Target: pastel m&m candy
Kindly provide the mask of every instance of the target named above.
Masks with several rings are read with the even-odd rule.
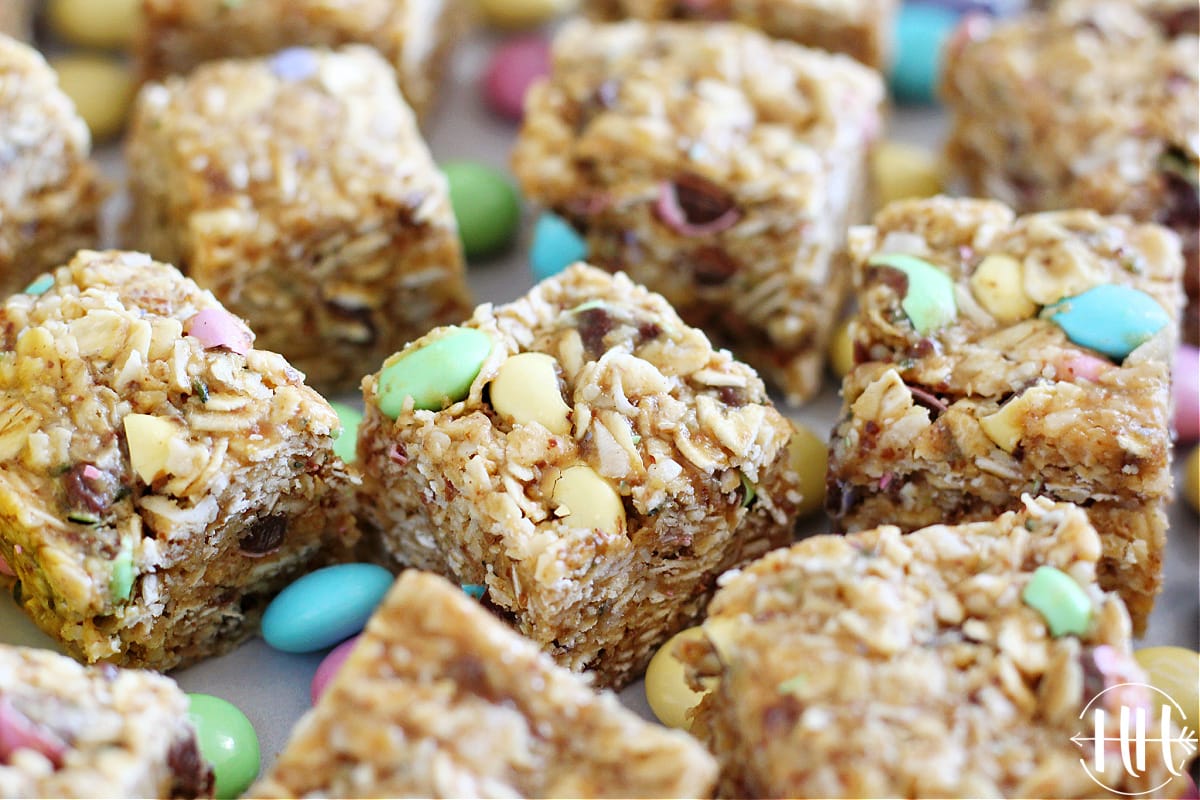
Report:
[[[551,57],[549,43],[541,36],[525,36],[503,43],[492,54],[485,69],[481,88],[484,100],[490,109],[503,118],[518,122],[523,118],[525,94],[536,80],[549,74]]]
[[[213,768],[215,780],[215,793],[217,798],[236,798],[244,792],[258,775],[261,762],[260,744],[254,727],[242,711],[224,699],[209,694],[189,693],[188,716],[195,730],[201,755]]]
[[[895,57],[888,78],[890,90],[900,103],[929,104],[934,102],[937,82],[942,68],[942,49],[960,20],[958,14],[935,5],[907,2],[902,5],[896,21],[895,34]]]
[[[330,646],[360,632],[392,584],[393,578],[390,572],[374,564],[351,563],[323,568],[302,577],[287,587],[268,605],[262,620],[262,635],[269,645],[284,652],[299,653],[313,652]]]
[[[466,397],[475,379],[492,349],[492,342],[487,334],[477,329],[451,326],[443,330],[440,335],[421,346],[403,353],[386,364],[378,376],[377,401],[380,411],[393,420],[401,413],[408,398],[412,398],[413,408],[425,410],[439,410]]]
[[[1179,441],[1186,443],[1195,442],[1200,436],[1200,348],[1183,343],[1178,350],[1174,363],[1172,378],[1172,387],[1175,410],[1174,415],[1174,427]]]
[[[530,253],[530,263],[535,280],[540,281],[557,274],[575,262],[585,260],[588,254],[588,246],[585,240],[567,221],[552,213],[546,212],[540,216],[535,225],[533,241]]]
[[[499,254],[512,244],[519,226],[520,216],[520,205],[517,193],[508,179],[499,171],[483,164],[469,161],[451,161],[441,166],[448,182],[450,198],[464,251],[468,258],[482,258]]]
[[[311,702],[315,705],[325,690],[349,655],[351,651],[361,637],[355,636],[334,648],[322,661],[318,667],[311,683],[310,692]]]

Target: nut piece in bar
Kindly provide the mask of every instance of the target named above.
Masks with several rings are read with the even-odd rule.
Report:
[[[412,566],[486,588],[487,603],[566,667],[595,671],[600,685],[621,686],[640,675],[658,645],[699,617],[720,573],[791,541],[800,493],[788,446],[792,425],[774,409],[753,369],[712,348],[702,333],[683,324],[663,298],[633,284],[627,277],[576,264],[508,306],[481,305],[463,326],[437,329],[388,359],[380,372],[364,379],[365,418],[359,430],[360,500],[366,530],[391,566]]]
[[[1084,506],[1104,545],[1098,569],[1101,587],[1120,592],[1140,633],[1160,589],[1167,505],[1171,497],[1170,361],[1178,339],[1182,260],[1176,235],[1162,227],[1084,211],[1048,212],[1018,217],[1001,202],[942,198],[894,203],[878,214],[874,226],[852,230],[850,247],[857,271],[859,311],[851,326],[857,365],[843,380],[843,410],[831,441],[827,504],[835,522],[848,531],[892,523],[908,531],[934,523],[985,520],[1017,507],[1024,492]]]
[[[141,22],[134,48],[134,57],[142,80],[161,80],[170,74],[186,74],[204,61],[263,56],[295,46],[334,48],[350,44],[364,44],[376,49],[393,68],[397,82],[407,102],[422,119],[433,109],[440,81],[455,42],[464,32],[471,4],[465,0],[359,0],[335,3],[322,0],[141,0]]]
[[[529,92],[524,125],[513,153],[513,168],[527,196],[569,222],[587,241],[589,261],[612,271],[620,270],[668,299],[687,323],[702,328],[718,346],[728,347],[783,391],[790,402],[801,403],[820,390],[826,342],[844,302],[850,279],[841,254],[847,226],[866,215],[865,159],[878,131],[883,88],[878,74],[846,57],[814,51],[733,24],[627,23],[592,25],[580,22],[567,26],[554,41],[552,77]]]
[[[280,758],[249,794],[254,797],[709,797],[716,777],[715,761],[693,738],[641,720],[608,692],[596,693],[584,678],[565,670],[534,645],[497,620],[458,587],[435,575],[411,570],[402,574],[314,709],[301,718]]]
[[[1190,301],[1182,323],[1186,340],[1200,343],[1200,178],[1200,8],[1194,0],[1060,0],[1047,11],[989,25],[975,19],[964,25],[947,52],[941,91],[952,121],[947,147],[948,164],[972,194],[998,198],[1021,212],[1089,208],[1104,214],[1125,214],[1141,222],[1159,222],[1179,234],[1186,257],[1185,283]]]
[[[129,244],[177,266],[252,325],[262,347],[281,353],[325,394],[356,390],[361,379],[391,353],[435,326],[469,314],[461,248],[446,185],[393,82],[389,66],[369,48],[354,45],[335,53],[296,47],[261,60],[216,62],[204,65],[188,76],[146,86],[139,97],[127,146],[133,210],[128,228]]]
[[[255,348],[249,328],[176,270],[141,254],[81,251],[70,264],[38,278],[29,291],[11,296],[0,310],[0,553],[16,576],[15,597],[36,624],[78,659],[165,670],[227,651],[252,634],[268,598],[320,558],[344,553],[357,535],[345,502],[351,481],[333,450],[337,414],[280,355]]]
[[[151,672],[116,668],[109,664],[86,667],[51,651],[0,645],[0,797],[119,797],[180,798],[213,797],[213,768],[202,758],[193,726],[188,719],[188,699],[172,679]]]
[[[704,23],[731,21],[759,29],[771,37],[793,41],[802,45],[846,54],[871,67],[885,70],[891,61],[894,18],[899,4],[894,0],[584,0],[585,11],[595,18],[612,21],[628,18],[644,20],[689,20]]]
[[[1119,752],[1108,751],[1103,770],[1095,770],[1095,734],[1121,741],[1137,713],[1143,712],[1147,731],[1158,731],[1161,718],[1131,651],[1130,621],[1120,599],[1096,585],[1100,540],[1080,508],[1026,496],[1023,508],[988,522],[926,528],[907,535],[891,525],[846,536],[818,536],[774,552],[723,581],[703,626],[704,638],[683,643],[678,650],[691,683],[713,686],[693,713],[691,729],[721,761],[721,797],[1119,797],[1161,791],[1155,796],[1180,797],[1187,783],[1179,768],[1190,755],[1179,741],[1157,746],[1141,770],[1125,771]]]
[[[89,157],[91,145],[89,130],[70,99],[60,90],[55,72],[36,50],[0,33],[0,299],[18,291],[41,272],[65,262],[80,248],[97,245],[99,212],[106,193],[99,171]],[[3,0],[2,18],[13,0]]]

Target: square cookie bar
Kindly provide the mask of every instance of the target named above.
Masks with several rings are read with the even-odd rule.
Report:
[[[871,67],[884,70],[891,61],[893,21],[898,4],[895,0],[585,0],[585,9],[594,17],[612,22],[625,18],[652,20],[734,21],[761,30],[770,36],[808,46],[846,54]]]
[[[145,87],[138,100],[127,145],[133,209],[128,230],[131,245],[178,266],[254,327],[262,347],[282,353],[323,393],[352,391],[385,357],[434,326],[463,318],[469,311],[460,243],[444,177],[436,168],[410,112],[394,86],[389,66],[368,47],[354,46],[336,53],[292,48],[267,59],[207,63],[188,76]]]
[[[79,248],[97,245],[99,212],[106,193],[98,170],[89,157],[91,145],[89,130],[70,99],[60,90],[56,74],[36,50],[0,34],[0,299],[20,289],[41,272],[63,263]],[[0,16],[8,12],[9,0],[4,0]]]
[[[1165,228],[1085,211],[1051,212],[1018,217],[1000,202],[942,198],[895,203],[878,214],[874,227],[854,230],[850,247],[857,269],[859,311],[851,326],[857,365],[843,381],[843,412],[831,440],[827,503],[834,520],[848,531],[892,523],[908,530],[935,523],[988,519],[1017,506],[1022,493],[1040,494],[1085,506],[1104,543],[1098,574],[1103,588],[1120,591],[1140,631],[1160,589],[1167,504],[1171,496],[1170,360],[1178,338],[1176,323],[1182,299],[1178,238]]]
[[[51,651],[0,645],[0,797],[117,797],[178,798],[213,797],[213,769],[203,760],[192,725],[188,720],[188,699],[172,679],[150,672],[119,669],[107,664],[88,668]]]
[[[231,649],[254,632],[265,601],[318,558],[353,545],[354,527],[343,497],[350,487],[343,463],[332,452],[338,416],[278,354],[252,348],[253,335],[211,296],[172,268],[140,254],[81,251],[69,265],[38,278],[24,293],[11,296],[0,310],[0,550],[18,580],[13,595],[35,623],[79,659],[165,670]]]
[[[840,257],[847,226],[865,215],[865,159],[879,129],[883,90],[879,75],[846,57],[812,51],[733,24],[625,23],[607,25],[571,24],[555,39],[551,79],[533,88],[527,98],[525,122],[513,153],[513,168],[527,196],[570,222],[587,240],[590,261],[610,270],[621,270],[668,299],[687,323],[703,328],[719,346],[728,346],[799,404],[820,389],[825,343],[845,299],[850,277]]]
[[[142,80],[162,80],[166,75],[187,73],[204,61],[262,56],[294,46],[333,47],[362,43],[376,49],[394,68],[399,87],[410,106],[422,117],[432,108],[440,79],[455,40],[464,32],[467,15],[464,0],[360,0],[332,3],[327,0],[255,0],[241,3],[228,0],[141,0],[142,23],[134,47],[135,60]]]
[[[690,736],[643,721],[606,691],[597,695],[584,677],[571,673],[492,616],[456,586],[435,575],[409,570],[401,575],[315,708],[300,719],[286,748],[264,778],[249,791],[252,797],[708,797],[716,779],[716,766],[711,756]]]
[[[437,329],[387,360],[381,372],[364,380],[365,419],[359,429],[358,460],[364,477],[360,495],[367,537],[374,537],[391,564],[435,571],[459,582],[486,586],[488,602],[533,641],[574,671],[594,670],[601,685],[620,686],[640,675],[657,645],[699,616],[721,572],[792,540],[800,479],[789,459],[791,424],[774,409],[753,370],[711,347],[702,333],[684,325],[663,298],[635,285],[627,278],[577,264],[510,305],[481,305],[463,326]]]
[[[972,194],[996,197],[1024,212],[1057,209],[1090,208],[1106,214],[1127,214],[1140,221],[1165,223],[1180,235],[1188,265],[1185,273],[1190,303],[1184,318],[1185,338],[1200,342],[1200,203],[1198,193],[1200,154],[1200,9],[1194,0],[1061,0],[1048,11],[989,26],[973,22],[947,51],[941,91],[953,121],[946,149],[949,165]]]
[[[33,9],[32,0],[5,0],[0,6],[0,35],[6,35],[17,39],[28,40],[31,36]]]
[[[1142,770],[1126,772],[1119,753],[1109,752],[1102,769],[1093,769],[1097,708],[1106,712],[1100,732],[1115,743],[1123,730],[1121,707],[1145,714],[1147,730],[1158,730],[1159,717],[1144,686],[1116,685],[1147,682],[1131,653],[1129,618],[1120,599],[1096,586],[1096,565],[1101,543],[1081,509],[1027,496],[1022,509],[989,522],[927,528],[905,536],[892,525],[844,537],[817,536],[771,554],[723,580],[703,627],[704,637],[679,648],[689,681],[715,685],[694,711],[691,730],[719,756],[723,797],[938,797],[1087,798],[1147,794],[1162,785],[1158,796],[1180,797],[1186,778],[1170,774],[1157,744]],[[1171,769],[1177,771],[1186,754],[1177,742],[1170,753]]]

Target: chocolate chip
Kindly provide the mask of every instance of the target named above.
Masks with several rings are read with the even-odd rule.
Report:
[[[1200,219],[1200,187],[1190,182],[1176,172],[1166,171],[1162,173],[1165,183],[1166,195],[1164,204],[1160,212],[1160,221],[1178,232],[1194,231]]]
[[[1162,11],[1154,15],[1155,20],[1166,36],[1171,39],[1187,35],[1200,35],[1200,6],[1193,3],[1189,5]]]
[[[646,342],[656,340],[662,333],[662,329],[658,324],[652,321],[642,321],[637,328],[637,334],[638,338],[637,345],[639,347]]]
[[[674,19],[719,21],[732,19],[732,13],[728,0],[677,0],[672,10],[671,17]]]
[[[728,282],[739,270],[739,264],[730,257],[723,249],[716,247],[703,247],[693,252],[688,260],[691,269],[697,283],[704,286],[719,286]]]
[[[788,734],[798,722],[802,709],[798,700],[790,695],[785,695],[780,701],[768,706],[763,713],[763,728],[768,737],[774,737]]]
[[[948,409],[948,405],[940,398],[936,395],[919,386],[913,385],[909,385],[908,387],[915,403],[927,409],[931,412],[931,420],[937,418],[940,414]]]
[[[259,557],[267,555],[277,550],[285,537],[287,526],[287,517],[281,513],[254,520],[246,529],[239,540],[239,546],[242,554],[252,557]]]
[[[172,774],[170,798],[194,798],[211,796],[214,788],[214,774],[212,769],[203,759],[194,735],[188,735],[173,741],[167,757],[167,765]]]
[[[744,406],[747,402],[744,393],[740,387],[726,386],[722,386],[717,391],[718,397],[725,405],[736,408]]]
[[[908,289],[908,278],[907,274],[900,270],[890,267],[873,267],[870,272],[870,279],[880,282],[889,287],[899,296],[903,298],[907,295]]]
[[[116,478],[110,473],[101,470],[92,463],[78,463],[64,474],[64,484],[67,505],[70,509],[102,514],[110,508],[119,487]]]
[[[576,316],[576,325],[586,350],[594,358],[599,358],[607,349],[604,344],[604,337],[614,329],[614,320],[611,314],[605,309],[601,307],[593,307],[579,312]]]
[[[335,299],[325,301],[325,307],[333,322],[328,327],[328,332],[336,338],[365,346],[369,346],[375,342],[377,337],[377,330],[371,309],[360,306],[353,306]]]
[[[825,507],[827,512],[834,522],[840,524],[844,517],[848,515],[857,503],[860,497],[858,487],[831,476],[827,478]]]
[[[711,225],[737,208],[732,194],[704,177],[691,173],[683,173],[671,183],[678,206],[682,210],[686,224],[696,227]]]

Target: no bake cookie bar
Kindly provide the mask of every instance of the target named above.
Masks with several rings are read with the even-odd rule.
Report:
[[[843,413],[831,439],[827,508],[843,529],[854,530],[892,523],[908,531],[928,524],[989,519],[1016,506],[1023,491],[1084,505],[1104,544],[1098,571],[1101,587],[1120,592],[1140,631],[1160,590],[1167,504],[1171,497],[1170,364],[1178,336],[1176,324],[1182,300],[1178,238],[1165,228],[1085,211],[1052,212],[1019,217],[998,201],[935,199],[895,203],[878,214],[874,226],[853,230],[850,247],[858,272],[860,309],[851,326],[857,365],[843,380]]]
[[[281,356],[252,347],[252,334],[211,296],[172,268],[140,254],[83,251],[68,265],[38,278],[25,293],[12,295],[0,310],[0,554],[16,574],[15,598],[36,623],[77,658],[165,670],[228,650],[253,633],[265,602],[316,559],[352,545],[355,528],[342,496],[351,490],[345,468],[331,448],[340,423],[334,411]]]
[[[591,15],[603,20],[614,21],[626,18],[645,20],[692,20],[701,22],[732,21],[758,29],[773,37],[793,41],[799,44],[849,55],[870,67],[885,69],[891,60],[893,20],[898,6],[897,0],[585,0],[585,8]]]
[[[642,721],[608,692],[597,694],[584,678],[567,671],[492,616],[457,587],[436,576],[412,570],[402,574],[316,707],[300,720],[287,747],[265,777],[249,792],[252,797],[709,797],[717,772],[713,759],[689,736]]]
[[[1061,0],[1048,11],[989,26],[974,19],[947,51],[941,91],[953,121],[947,145],[947,161],[972,194],[996,197],[1023,212],[1057,209],[1090,208],[1106,214],[1127,214],[1140,221],[1163,223],[1178,232],[1187,258],[1186,281],[1191,302],[1184,319],[1185,338],[1200,341],[1200,209],[1197,172],[1200,161],[1200,7],[1192,0]]]
[[[1094,781],[1082,762],[1094,765],[1094,740],[1095,726],[1087,704],[1107,710],[1104,735],[1118,738],[1122,705],[1147,711],[1147,731],[1159,727],[1146,687],[1115,685],[1147,681],[1131,654],[1129,619],[1121,601],[1095,584],[1101,542],[1082,511],[1070,505],[1026,498],[1023,509],[989,522],[927,528],[904,536],[892,525],[844,537],[818,536],[774,553],[723,580],[703,627],[705,638],[680,647],[690,680],[716,683],[694,712],[692,729],[721,759],[723,797],[1015,797],[1087,798],[1145,794],[1163,784],[1157,796],[1180,797],[1185,778],[1170,775],[1156,743],[1144,770],[1127,773],[1119,753],[1111,753]],[[1174,743],[1171,769],[1177,769],[1187,753]]]
[[[367,47],[348,47],[336,53],[292,48],[264,60],[206,63],[189,76],[146,87],[140,96],[127,145],[133,208],[128,231],[131,244],[179,267],[252,325],[263,348],[280,352],[325,394],[356,390],[363,375],[376,369],[385,357],[434,326],[460,319],[470,312],[461,248],[447,189],[383,60]]]
[[[171,679],[149,672],[119,669],[110,665],[84,667],[64,656],[46,651],[0,645],[0,797],[111,797],[188,798],[213,796],[213,772],[200,753],[195,732],[187,717],[188,698]]]
[[[627,278],[577,264],[510,305],[481,305],[463,327],[437,329],[386,361],[382,371],[364,380],[365,418],[359,430],[358,460],[364,477],[360,497],[368,536],[376,538],[390,562],[438,572],[462,583],[486,585],[488,602],[527,636],[573,670],[594,670],[601,685],[619,686],[639,676],[658,644],[699,616],[721,572],[791,541],[798,502],[798,477],[789,459],[790,423],[774,409],[753,370],[710,346],[702,333],[683,324],[662,297],[635,285]],[[419,370],[435,364],[439,383],[422,390]]]
[[[55,72],[37,51],[0,33],[0,299],[17,290],[41,272],[63,263],[79,248],[97,245],[98,215],[106,192],[98,171],[89,158],[91,145],[89,130],[70,99],[60,90]]]
[[[513,168],[527,196],[570,222],[587,240],[590,261],[611,270],[621,270],[668,299],[687,323],[703,328],[719,346],[728,346],[799,404],[820,390],[825,344],[845,298],[850,277],[840,256],[847,227],[866,213],[865,158],[879,131],[883,89],[879,75],[845,57],[812,51],[736,25],[627,22],[609,25],[571,24],[555,38],[551,79],[533,88],[527,98],[525,122],[513,153]]]
[[[262,56],[294,46],[334,47],[359,43],[373,47],[391,64],[406,101],[422,118],[431,110],[453,43],[464,31],[468,13],[464,0],[356,0],[334,3],[323,0],[255,0],[241,3],[228,0],[142,0],[142,21],[133,52],[142,80],[161,80],[170,74],[188,73],[203,61]]]

